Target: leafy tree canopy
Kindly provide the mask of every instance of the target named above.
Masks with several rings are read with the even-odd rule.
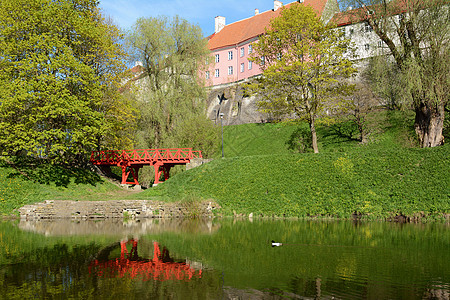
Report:
[[[261,110],[265,112],[283,114],[306,119],[310,125],[312,140],[312,145],[314,152],[318,152],[317,141],[315,130],[315,122],[327,101],[339,94],[346,94],[351,90],[351,86],[341,79],[350,77],[355,71],[350,60],[344,55],[350,48],[349,41],[343,38],[340,32],[324,25],[317,16],[312,8],[299,4],[282,10],[280,17],[271,20],[270,26],[255,46],[255,51],[252,60],[260,64],[263,74],[258,83],[250,88],[262,95],[263,99],[259,104]]]
[[[127,39],[132,58],[141,64],[141,72],[136,81],[134,95],[138,104],[140,116],[136,138],[138,148],[152,148],[188,147],[203,151],[204,155],[211,154],[218,136],[216,128],[206,117],[204,100],[206,96],[204,84],[199,75],[202,69],[206,66],[209,59],[209,50],[200,28],[177,16],[172,18],[161,16],[156,18],[144,18],[138,19],[133,28],[128,34]]]
[[[382,96],[386,97],[397,106],[412,107],[416,113],[415,128],[421,147],[432,147],[443,144],[444,138],[442,133],[444,124],[445,108],[449,99],[450,75],[450,64],[449,60],[450,52],[449,33],[450,23],[448,1],[442,0],[397,0],[393,1],[381,0],[347,0],[344,4],[358,8],[347,12],[347,18],[354,23],[364,22],[372,28],[374,33],[380,38],[387,47],[389,56],[375,57],[369,70],[375,90]]]
[[[112,91],[117,90],[125,66],[122,61],[124,54],[119,43],[120,35],[117,29],[102,17],[96,0],[0,0],[0,132],[0,150],[2,155],[11,155],[20,152],[32,156],[51,158],[56,161],[67,161],[80,156],[99,145],[99,141],[115,119],[107,116],[110,107],[106,106],[106,98],[111,99]]]

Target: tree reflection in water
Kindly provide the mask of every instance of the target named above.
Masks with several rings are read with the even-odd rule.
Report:
[[[90,263],[89,268],[89,273],[100,277],[115,278],[125,278],[140,279],[145,281],[150,280],[158,280],[162,281],[169,280],[180,280],[189,281],[194,277],[201,278],[202,273],[201,269],[197,271],[188,264],[184,262],[176,262],[171,258],[168,250],[165,246],[161,254],[158,242],[153,241],[153,259],[148,259],[142,258],[138,256],[138,239],[131,239],[120,241],[121,254],[119,258],[105,260],[97,259]],[[116,243],[114,247],[107,247],[109,253],[115,249]],[[128,253],[127,245],[131,244],[131,249]],[[102,257],[109,256],[102,252]]]

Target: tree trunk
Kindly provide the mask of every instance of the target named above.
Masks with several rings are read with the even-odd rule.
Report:
[[[310,128],[312,139],[312,147],[314,151],[314,153],[318,153],[317,138],[315,127],[315,121],[313,116],[310,120]]]
[[[415,112],[416,112],[415,123],[415,131],[418,137],[420,146],[424,148],[427,147],[433,147],[445,144],[444,143],[443,129],[444,125],[444,107],[443,103],[429,105],[422,102],[419,107],[416,107]]]

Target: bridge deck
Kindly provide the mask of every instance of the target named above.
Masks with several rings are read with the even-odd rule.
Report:
[[[170,149],[147,149],[125,150],[114,150],[94,151],[92,152],[90,161],[95,165],[100,166],[120,166],[122,169],[122,184],[139,184],[138,179],[138,171],[145,165],[154,166],[155,172],[155,179],[154,183],[157,184],[161,181],[159,180],[162,172],[166,180],[169,178],[170,169],[175,165],[180,165],[189,163],[192,158],[202,158],[201,151],[195,151],[190,148],[172,148]],[[130,182],[127,180],[131,172],[133,176],[134,181]]]

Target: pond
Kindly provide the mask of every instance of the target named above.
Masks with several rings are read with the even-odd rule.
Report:
[[[50,298],[115,299],[119,297],[153,299],[408,299],[450,299],[450,240],[449,225],[441,223],[415,224],[404,224],[381,222],[322,221],[209,219],[205,220],[174,220],[150,219],[139,221],[110,220],[106,221],[32,221],[0,222],[0,298],[9,299]]]

